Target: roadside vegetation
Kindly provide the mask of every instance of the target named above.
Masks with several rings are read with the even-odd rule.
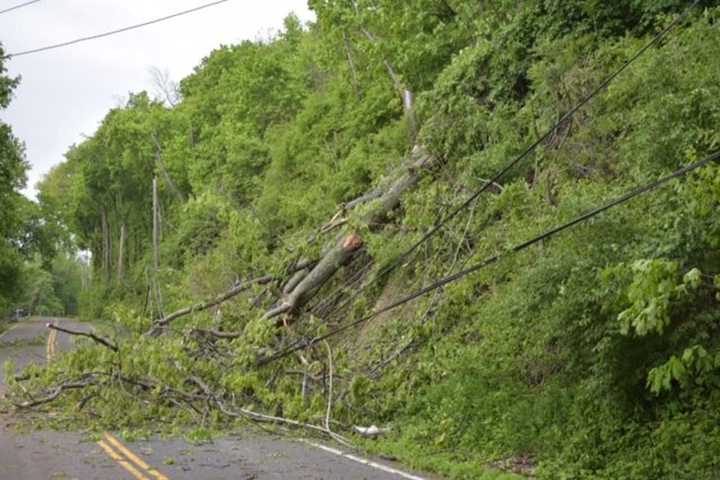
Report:
[[[40,185],[37,209],[68,233],[70,248],[91,251],[92,279],[77,296],[80,316],[104,322],[96,334],[46,368],[32,367],[10,398],[19,408],[58,412],[55,423],[147,432],[189,430],[196,439],[231,427],[239,420],[299,426],[455,478],[507,478],[512,474],[551,479],[714,479],[720,477],[720,215],[720,165],[716,162],[514,255],[510,249],[564,222],[720,149],[720,7],[713,1],[580,1],[310,0],[317,22],[305,26],[289,15],[281,32],[268,39],[217,48],[180,83],[159,82],[157,93],[132,93],[123,106],[110,110],[93,136],[72,148]],[[69,249],[45,265],[33,255],[22,260],[8,235],[17,273],[39,269],[27,281],[52,282],[58,304],[71,304],[67,278],[79,278]],[[439,278],[503,252],[499,261],[397,308],[367,318]],[[669,25],[675,27],[572,116],[551,127]],[[408,255],[398,257],[479,188],[487,191]],[[550,128],[551,133],[528,157],[491,186],[486,182]],[[374,425],[388,431],[368,440],[351,427]],[[17,173],[24,168],[19,142],[8,136],[16,154]],[[19,195],[12,193],[14,218],[22,219]],[[23,180],[20,172],[8,191],[16,192]],[[13,292],[9,279],[0,292]]]
[[[9,125],[0,120],[0,330],[3,322],[15,317],[17,310],[22,310],[24,314],[53,315],[76,315],[78,311],[78,298],[81,288],[82,263],[78,262],[70,231],[66,229],[55,214],[36,202],[30,200],[20,193],[25,186],[28,166],[24,153],[24,145],[13,133]],[[14,90],[21,79],[7,77],[3,58],[5,54],[0,43],[0,112],[9,106]]]

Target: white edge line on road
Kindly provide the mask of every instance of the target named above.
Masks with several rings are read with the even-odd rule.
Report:
[[[427,480],[422,477],[416,476],[373,461],[340,451],[340,450],[333,448],[307,440],[301,440],[305,443],[329,453],[363,464],[382,471],[400,476],[409,480]]]

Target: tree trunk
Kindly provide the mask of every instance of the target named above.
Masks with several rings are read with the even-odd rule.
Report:
[[[111,277],[111,254],[112,256],[111,247],[110,230],[107,211],[103,206],[101,210],[102,246],[102,268],[105,279],[109,281]]]
[[[153,177],[152,188],[153,210],[153,229],[152,233],[153,251],[153,265],[154,275],[157,275],[159,268],[159,205],[158,200],[157,177]]]
[[[125,222],[121,223],[119,241],[118,249],[117,278],[118,285],[122,285],[124,278],[124,268],[125,264],[124,260],[125,254],[125,246],[127,238],[127,230]]]
[[[349,262],[353,256],[363,245],[363,240],[357,232],[348,232],[329,250],[312,270],[290,291],[286,288],[281,302],[265,313],[265,318],[270,319],[286,313],[294,312],[312,298],[315,294],[341,267]],[[385,221],[389,213],[400,205],[402,196],[417,185],[424,170],[436,163],[436,158],[428,153],[423,146],[414,146],[411,156],[411,161],[403,174],[393,182],[387,188],[376,200],[375,206],[364,217],[364,222],[372,227],[376,227]]]
[[[344,30],[343,35],[344,46],[350,70],[352,77],[353,83],[353,87],[356,94],[358,89],[358,82],[357,71],[352,55],[351,47],[348,35]]]
[[[155,300],[157,309],[158,319],[164,317],[162,297],[159,280],[160,254],[159,250],[160,246],[160,221],[159,210],[158,187],[157,176],[153,177],[152,189],[153,207],[153,230],[152,234],[153,248],[153,272],[152,276],[153,290],[155,294]]]
[[[161,172],[166,183],[174,193],[181,204],[185,202],[185,198],[181,191],[178,188],[171,178],[164,164],[162,157],[162,147],[155,133],[153,133],[152,138],[155,144],[156,148],[156,155],[155,153],[156,162]]]

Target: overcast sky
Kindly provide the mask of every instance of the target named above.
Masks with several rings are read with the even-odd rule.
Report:
[[[221,44],[231,44],[245,39],[266,38],[270,32],[277,31],[288,14],[294,11],[304,22],[313,19],[306,0],[267,0],[263,1],[233,0],[201,11],[129,32],[64,48],[11,59],[6,66],[12,76],[22,75],[22,81],[8,110],[0,112],[0,119],[11,125],[16,135],[26,143],[27,158],[31,166],[26,194],[34,196],[34,186],[52,166],[62,161],[69,146],[82,140],[82,134],[91,135],[109,109],[116,106],[130,92],[155,91],[150,68],[155,67],[168,71],[172,79],[177,81],[188,74],[213,49]],[[0,15],[0,39],[8,54],[98,33],[153,19],[210,2],[205,0],[43,0],[26,7]],[[25,2],[21,0],[0,0],[0,10]]]

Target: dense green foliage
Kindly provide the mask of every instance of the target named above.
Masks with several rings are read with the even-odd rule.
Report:
[[[80,290],[80,276],[81,266],[75,259],[69,233],[62,225],[58,216],[22,195],[20,191],[25,186],[27,165],[22,143],[14,136],[10,126],[0,120],[0,320],[19,307],[29,314],[73,315],[77,313],[77,300]],[[4,52],[0,44],[0,111],[8,107],[14,90],[20,80],[7,77],[4,65]]]
[[[442,161],[381,225],[361,226],[361,214],[352,214],[348,222],[362,231],[369,257],[382,266],[561,117],[685,8],[685,1],[541,1],[511,2],[313,0],[317,22],[304,28],[293,16],[275,38],[216,49],[180,85],[181,101],[172,107],[139,92],[108,114],[93,137],[71,149],[40,187],[41,207],[55,215],[92,254],[95,277],[81,299],[84,316],[109,320],[106,333],[119,335],[119,353],[88,344],[35,376],[25,388],[39,388],[60,378],[105,369],[164,385],[141,391],[155,401],[148,407],[112,380],[95,389],[90,405],[96,425],[138,429],[151,421],[198,426],[198,414],[168,402],[168,391],[187,391],[189,378],[198,377],[240,405],[317,423],[324,413],[326,390],[315,384],[304,397],[295,371],[324,376],[327,358],[323,347],[266,367],[256,367],[255,360],[301,336],[313,337],[469,263],[502,251],[618,195],[720,148],[720,7],[703,1],[659,47],[652,49],[542,145],[535,154],[426,245],[393,276],[368,288],[348,312],[300,315],[296,324],[280,332],[261,316],[276,292],[259,287],[216,311],[193,314],[172,324],[171,333],[158,338],[142,335],[159,315],[227,290],[238,279],[283,273],[292,259],[317,256],[323,245],[306,241],[345,203],[387,181],[416,142],[397,85],[417,94],[418,140]],[[392,425],[392,434],[367,446],[455,478],[480,478],[490,466],[533,472],[540,478],[714,479],[720,474],[720,335],[716,329],[720,318],[720,166],[712,166],[517,255],[332,340],[339,386],[332,414],[342,423]],[[152,176],[159,178],[162,224],[159,272],[152,269]],[[192,329],[209,327],[244,332],[239,339],[207,342]],[[325,286],[321,298],[349,283],[354,263]],[[70,417],[86,393],[74,392],[65,397]],[[224,426],[221,413],[202,417],[202,428]],[[156,275],[162,298],[150,287]]]
[[[10,303],[18,293],[18,278],[22,261],[16,242],[19,233],[23,203],[19,190],[24,185],[26,165],[23,156],[23,149],[7,124],[0,120],[0,315],[10,307]],[[5,75],[6,71],[2,60],[0,60],[0,110],[7,108],[10,102],[13,89],[17,84],[17,79],[10,78]],[[0,46],[0,59],[5,54]]]

